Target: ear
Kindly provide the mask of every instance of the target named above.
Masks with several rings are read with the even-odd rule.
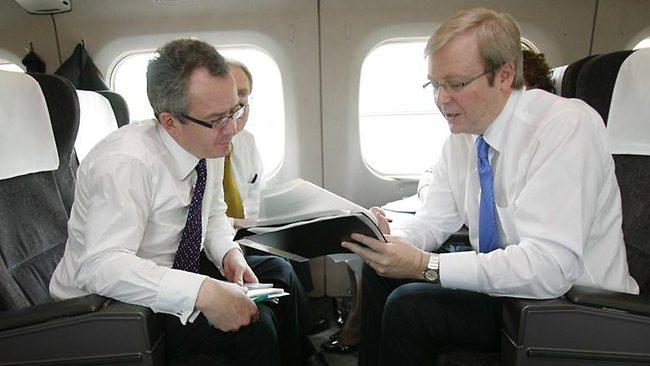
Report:
[[[182,124],[171,114],[167,112],[163,112],[159,114],[158,118],[163,128],[173,137],[177,137],[180,132],[182,128]]]
[[[515,70],[514,64],[512,62],[508,62],[502,66],[496,75],[496,81],[499,85],[500,89],[504,91],[511,90],[512,88],[512,83],[516,75]]]

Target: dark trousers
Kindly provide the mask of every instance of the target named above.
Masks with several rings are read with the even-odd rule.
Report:
[[[380,276],[369,266],[364,264],[362,279],[362,311],[361,340],[359,355],[359,366],[380,365],[436,365],[438,354],[449,348],[457,348],[487,351],[498,351],[500,342],[501,299],[478,293],[460,290],[445,289],[438,284],[422,282],[389,279]]]
[[[189,355],[206,354],[216,354],[229,365],[252,365],[256,364],[275,365],[301,365],[304,359],[310,356],[313,349],[309,349],[306,340],[301,331],[303,327],[298,316],[301,308],[305,306],[302,302],[307,300],[304,292],[290,265],[286,260],[272,256],[247,256],[246,261],[262,283],[273,283],[275,287],[283,288],[292,295],[278,299],[278,304],[268,303],[259,304],[260,320],[235,332],[223,332],[211,326],[202,314],[192,323],[187,323],[184,327],[176,316],[164,315],[166,331],[166,348],[168,360],[182,358]],[[224,278],[214,265],[202,254],[199,272],[222,281]]]

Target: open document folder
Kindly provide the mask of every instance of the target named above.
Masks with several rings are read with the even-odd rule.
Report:
[[[341,246],[341,241],[350,240],[351,233],[359,233],[385,241],[384,237],[377,226],[376,217],[366,209],[309,182],[300,179],[296,179],[289,182],[263,191],[261,196],[260,215],[256,226],[246,228],[238,231],[234,239],[242,245],[301,262],[309,259],[331,254],[350,252]]]
[[[259,216],[254,226],[266,226],[286,224],[323,217],[359,212],[363,212],[376,223],[376,220],[370,211],[358,205],[320,187],[310,182],[300,179],[294,179],[285,183],[264,189],[261,193]]]

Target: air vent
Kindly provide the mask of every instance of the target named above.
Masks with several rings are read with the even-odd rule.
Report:
[[[67,12],[71,10],[71,0],[13,0],[17,3],[22,7],[29,13],[34,14],[51,14]]]

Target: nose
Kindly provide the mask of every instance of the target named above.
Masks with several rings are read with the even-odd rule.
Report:
[[[447,91],[444,86],[440,86],[434,94],[436,104],[439,105],[448,103],[450,99],[450,95]]]
[[[237,121],[231,116],[226,123],[226,124],[223,129],[224,134],[233,135],[237,134]]]

